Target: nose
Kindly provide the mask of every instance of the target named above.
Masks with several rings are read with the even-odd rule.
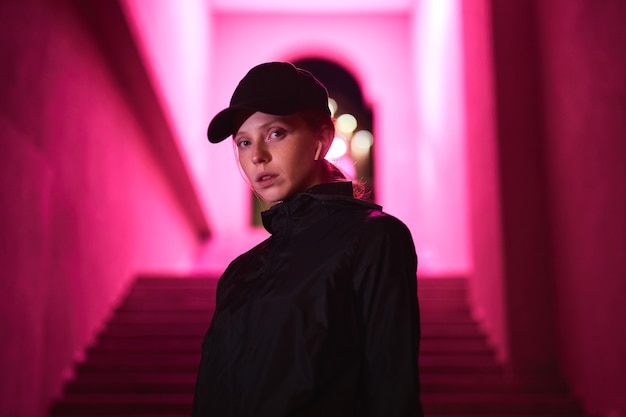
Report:
[[[255,164],[263,164],[268,162],[271,160],[271,156],[262,140],[254,145],[253,144],[254,148],[252,154],[252,162]]]

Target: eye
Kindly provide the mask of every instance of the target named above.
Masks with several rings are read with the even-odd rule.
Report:
[[[250,141],[246,139],[238,139],[236,142],[236,146],[239,148],[243,148],[248,146],[250,145]]]
[[[286,133],[285,129],[279,128],[274,128],[270,130],[268,137],[268,139],[279,139],[285,136],[287,134]]]

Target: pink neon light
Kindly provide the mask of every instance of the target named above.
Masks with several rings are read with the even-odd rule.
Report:
[[[455,266],[462,272],[471,269],[467,207],[464,109],[462,76],[463,72],[459,2],[452,0],[431,0],[421,2],[417,13],[418,19],[416,23],[417,40],[416,66],[417,70],[418,128],[419,181],[421,189],[421,200],[429,205],[428,209],[422,210],[424,234],[429,246],[425,256],[433,258],[427,264]]]

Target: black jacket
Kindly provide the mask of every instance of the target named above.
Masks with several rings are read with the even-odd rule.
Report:
[[[381,211],[381,207],[352,198],[351,183],[334,183],[317,186],[262,213],[264,226],[273,235],[233,261],[220,279],[217,291],[216,310],[204,340],[202,356],[196,385],[193,416],[248,417],[316,417],[421,416],[418,370],[419,318],[416,288],[416,254],[411,236],[404,223]]]

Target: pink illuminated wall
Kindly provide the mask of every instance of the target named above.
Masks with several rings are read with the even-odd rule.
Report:
[[[120,0],[121,4],[138,48],[174,136],[176,143],[180,148],[196,192],[200,198],[204,214],[208,215],[211,200],[203,188],[208,176],[206,158],[208,150],[203,141],[206,131],[209,112],[208,104],[211,93],[210,79],[212,67],[210,63],[212,25],[207,2],[200,0],[159,0],[158,5],[151,1],[135,0]]]
[[[550,202],[554,243],[554,270],[556,281],[561,365],[575,392],[583,397],[589,413],[606,416],[626,416],[626,333],[623,328],[626,315],[626,109],[626,49],[622,46],[626,35],[626,3],[616,0],[597,2],[589,0],[572,3],[558,0],[541,4],[538,11],[541,33],[544,40],[542,57],[545,63],[547,129],[551,138],[547,151],[550,169]]]
[[[193,264],[199,243],[198,231],[190,220],[155,152],[154,141],[161,132],[141,123],[148,117],[152,126],[164,126],[157,114],[144,114],[154,104],[130,93],[140,80],[130,83],[115,71],[122,57],[127,66],[133,62],[121,53],[132,41],[130,36],[110,50],[104,48],[81,13],[77,2],[32,0],[28,2],[2,2],[0,6],[0,89],[0,310],[0,416],[40,417],[45,415],[50,400],[57,393],[74,360],[89,342],[129,281],[139,272],[160,271],[188,271]],[[101,17],[117,36],[126,32],[121,12],[114,2],[91,2],[90,7],[103,6]]]
[[[501,360],[508,361],[508,333],[504,294],[504,288],[500,192],[498,161],[498,148],[496,130],[496,113],[494,93],[492,35],[490,23],[491,17],[488,0],[476,0],[463,3],[463,29],[466,108],[466,143],[468,155],[468,188],[470,213],[471,217],[470,230],[473,266],[470,276],[471,280],[470,292],[474,307],[474,315],[481,320]]]
[[[417,2],[413,16],[413,52],[412,56],[415,83],[414,96],[416,100],[415,122],[410,128],[415,134],[406,136],[405,140],[414,142],[417,148],[415,165],[404,167],[400,173],[411,177],[418,190],[418,200],[412,213],[405,214],[413,217],[421,251],[421,264],[423,272],[466,274],[472,270],[470,246],[467,182],[467,165],[464,66],[461,2],[450,0]],[[390,139],[382,145],[393,148],[405,146],[403,142]],[[391,192],[401,193],[392,187]]]
[[[490,9],[490,28],[492,33],[495,124],[497,137],[496,158],[498,174],[501,239],[502,290],[509,364],[512,370],[540,379],[543,374],[561,373],[581,402],[586,414],[596,416],[620,416],[626,414],[626,339],[622,324],[625,316],[626,277],[626,202],[625,95],[626,51],[622,46],[625,34],[626,4],[616,0],[599,3],[589,0],[572,3],[567,1],[529,2],[520,0],[507,2],[492,1]],[[497,241],[482,233],[482,240],[497,250]],[[486,207],[495,206],[486,200]]]

